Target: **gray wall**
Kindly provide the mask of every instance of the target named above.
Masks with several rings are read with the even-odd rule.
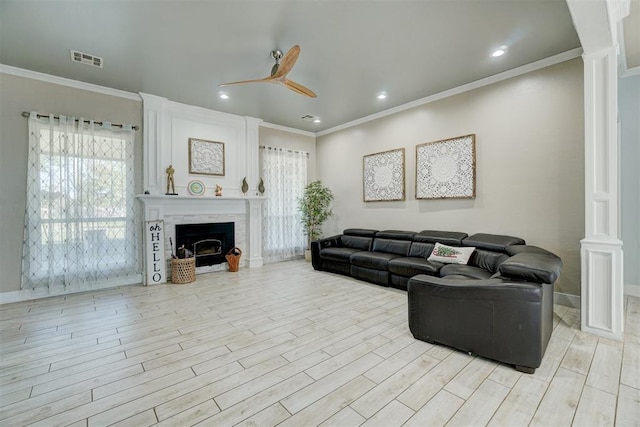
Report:
[[[307,165],[307,176],[308,182],[314,181],[316,174],[316,140],[315,136],[298,133],[267,127],[260,127],[259,132],[259,144],[262,146],[268,146],[307,152],[309,155]],[[260,151],[260,170],[262,170],[262,151]]]
[[[640,296],[640,243],[640,108],[640,75],[620,79],[618,83],[619,101],[619,115],[621,127],[620,137],[621,141],[621,237],[623,241],[625,292]]]
[[[21,277],[21,260],[26,199],[26,188],[28,129],[27,119],[20,116],[23,111],[36,111],[47,114],[52,113],[120,123],[129,123],[142,126],[142,102],[93,92],[6,74],[0,72],[0,292],[20,291]],[[136,192],[140,192],[141,186],[142,142],[142,129],[136,132],[135,166],[136,174]]]
[[[468,233],[483,232],[521,236],[530,244],[541,246],[559,254],[564,262],[564,269],[555,291],[576,295],[580,295],[580,241],[584,235],[584,131],[583,108],[583,66],[581,58],[559,64],[320,137],[316,141],[317,158],[317,174],[335,193],[334,216],[324,229],[325,234],[337,233],[348,227],[416,230],[433,229],[463,231]],[[415,200],[415,145],[453,137],[476,133],[477,193],[474,200]],[[406,200],[401,202],[363,202],[362,175],[362,155],[403,147],[406,152]]]

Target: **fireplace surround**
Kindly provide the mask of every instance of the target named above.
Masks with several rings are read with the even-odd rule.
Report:
[[[243,252],[241,267],[253,268],[263,266],[262,249],[262,204],[266,198],[258,196],[236,197],[209,197],[153,195],[140,194],[136,197],[142,202],[144,209],[144,221],[162,220],[164,224],[165,235],[164,250],[166,270],[170,271],[171,248],[170,241],[174,243],[174,252],[177,248],[176,225],[215,223],[232,223],[234,230],[234,246],[238,246]],[[220,263],[209,265],[196,265],[196,274],[218,271],[226,269],[226,260]],[[222,247],[221,254],[223,258],[226,253]]]

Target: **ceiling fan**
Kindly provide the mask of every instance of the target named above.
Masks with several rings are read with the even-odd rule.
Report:
[[[286,78],[287,74],[291,71],[296,62],[300,52],[300,48],[298,45],[294,45],[284,56],[280,50],[275,50],[271,52],[271,56],[276,62],[272,68],[270,76],[260,79],[247,80],[220,84],[219,87],[240,84],[261,82],[278,83],[292,90],[297,93],[313,98],[318,97],[314,92],[302,85]]]

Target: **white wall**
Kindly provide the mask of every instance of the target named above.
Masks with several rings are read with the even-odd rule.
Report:
[[[640,296],[640,244],[640,108],[640,74],[618,80],[618,89],[619,116],[621,128],[621,231],[623,243],[625,293]]]
[[[317,175],[335,192],[334,216],[325,228],[325,234],[337,233],[348,227],[415,230],[433,229],[504,234],[523,237],[530,244],[541,246],[558,254],[564,260],[564,269],[556,287],[557,292],[580,295],[580,240],[584,235],[584,133],[583,110],[583,68],[581,58],[569,61],[408,110],[364,124],[319,137],[316,144],[317,156]],[[415,145],[463,135],[476,133],[476,199],[415,201]],[[362,156],[404,146],[406,153],[406,200],[402,202],[363,202],[362,175]]]

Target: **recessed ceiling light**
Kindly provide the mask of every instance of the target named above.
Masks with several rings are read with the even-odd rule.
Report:
[[[317,118],[316,117],[313,121],[313,123],[321,123],[321,119]]]
[[[226,100],[230,98],[228,94],[223,92],[219,94],[219,97],[224,100]]]
[[[307,114],[307,115],[302,116],[301,119],[302,120],[315,123],[321,123],[321,119],[319,117]]]
[[[506,53],[505,48],[500,48],[496,50],[490,55],[495,58],[503,55]]]
[[[386,92],[381,92],[377,95],[377,99],[382,100],[387,98],[387,96]]]

